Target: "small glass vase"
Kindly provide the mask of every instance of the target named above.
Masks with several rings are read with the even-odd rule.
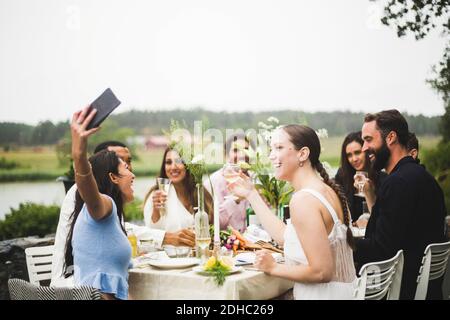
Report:
[[[195,226],[196,246],[196,254],[197,258],[200,258],[202,263],[204,263],[208,257],[209,250],[209,246],[211,242],[211,238],[209,230],[209,218],[208,214],[204,209],[204,188],[201,184],[197,184],[197,188],[198,206],[197,210],[194,215]]]

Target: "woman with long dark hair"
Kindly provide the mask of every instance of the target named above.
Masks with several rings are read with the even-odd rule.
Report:
[[[87,126],[96,113],[95,109],[91,110],[87,107],[81,111],[76,112],[73,116],[71,124],[72,144],[72,156],[74,161],[75,181],[77,185],[76,202],[71,225],[66,245],[65,258],[65,270],[67,274],[67,266],[74,265],[74,285],[88,285],[99,289],[105,299],[128,299],[128,269],[131,258],[131,248],[124,227],[124,204],[133,200],[133,189],[134,175],[130,171],[127,164],[117,156],[115,152],[105,150],[97,153],[87,159],[87,149],[88,137],[96,132],[98,128],[87,130]]]
[[[164,153],[163,160],[158,178],[165,178],[170,180],[169,192],[167,194],[163,191],[158,189],[157,185],[153,186],[146,195],[144,201],[144,218],[146,226],[153,228],[162,229],[168,231],[175,231],[181,229],[192,227],[194,223],[193,215],[195,211],[194,208],[198,206],[198,196],[194,178],[190,172],[186,167],[182,159],[177,151],[171,148],[167,148]],[[213,223],[213,202],[212,197],[209,192],[205,189],[205,209],[209,216],[210,223]],[[160,208],[166,204],[167,211],[162,215]]]
[[[335,176],[335,181],[343,190],[346,196],[352,219],[355,223],[363,213],[363,201],[366,201],[368,209],[370,212],[375,200],[375,193],[377,188],[382,180],[386,176],[384,173],[376,172],[371,168],[369,157],[362,149],[364,142],[361,136],[361,131],[353,132],[347,135],[344,140],[341,149],[340,167]],[[358,191],[355,187],[355,182],[354,177],[357,171],[363,171],[368,172],[369,179],[364,188],[365,197],[355,196]]]
[[[236,195],[248,200],[266,231],[271,235],[274,240],[284,246],[286,264],[277,264],[270,253],[262,250],[256,254],[255,267],[271,275],[294,281],[294,299],[353,299],[353,282],[356,277],[352,251],[353,239],[349,224],[350,219],[345,196],[334,182],[330,179],[319,158],[321,148],[319,139],[314,130],[306,126],[296,125],[287,125],[276,130],[272,137],[270,159],[275,170],[275,178],[290,182],[295,191],[289,204],[291,217],[286,225],[271,212],[248,177],[241,173],[240,177],[236,182],[229,184],[230,190]]]

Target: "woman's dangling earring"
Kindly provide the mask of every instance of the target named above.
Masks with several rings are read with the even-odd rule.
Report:
[[[299,167],[303,167],[303,161],[300,160],[300,157],[298,160]]]

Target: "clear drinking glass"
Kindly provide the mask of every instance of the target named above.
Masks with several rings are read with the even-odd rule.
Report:
[[[356,195],[354,196],[365,197],[364,190],[364,186],[368,178],[368,172],[364,171],[356,171],[355,177],[355,181],[357,184],[358,189],[358,193],[354,194]]]
[[[157,178],[157,185],[159,190],[164,191],[168,196],[170,185],[170,180],[166,178]],[[167,201],[162,205],[160,207],[160,216],[165,215],[165,214],[167,210]]]
[[[223,167],[223,175],[225,179],[228,183],[232,183],[236,181],[239,179],[240,169],[241,169],[239,165],[237,164],[230,163],[226,163]],[[223,198],[227,199],[232,198],[230,199],[236,200],[239,198],[233,195],[228,195]]]

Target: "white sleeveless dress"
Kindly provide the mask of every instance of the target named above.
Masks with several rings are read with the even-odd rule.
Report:
[[[297,192],[307,192],[314,196],[327,208],[333,219],[334,223],[333,228],[328,237],[332,251],[335,264],[335,271],[331,282],[327,283],[304,283],[296,282],[293,289],[294,299],[301,300],[344,300],[353,299],[355,279],[356,279],[356,273],[353,260],[353,253],[346,239],[347,226],[340,222],[335,211],[328,201],[317,191],[310,189],[303,189]],[[289,218],[284,235],[284,250],[286,263],[292,265],[298,264],[309,265],[294,227]]]

